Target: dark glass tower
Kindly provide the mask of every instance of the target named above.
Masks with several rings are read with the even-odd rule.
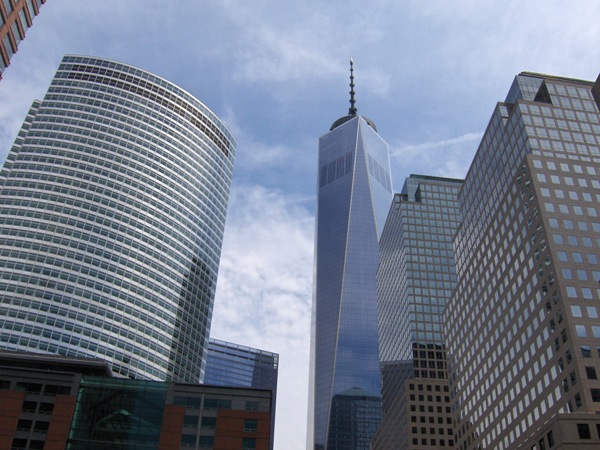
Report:
[[[442,317],[446,303],[450,298],[456,282],[453,241],[459,223],[458,204],[458,193],[462,185],[461,180],[418,175],[411,175],[406,181],[401,193],[395,195],[380,241],[381,259],[377,275],[378,281],[379,338],[382,384],[382,421],[373,444],[374,449],[433,449],[453,447],[454,441]]]
[[[380,419],[380,407],[372,407],[374,397],[379,403],[380,383],[378,354],[376,273],[379,262],[379,239],[392,198],[388,146],[377,133],[375,125],[367,118],[357,115],[354,105],[353,77],[351,71],[351,107],[348,115],[337,120],[328,133],[320,138],[317,216],[316,220],[315,259],[308,437],[308,448],[323,449],[367,449]],[[344,417],[344,423],[360,423],[361,435],[344,432],[336,418]],[[361,392],[370,407],[351,409],[357,392]]]
[[[204,366],[204,354],[208,338],[236,143],[221,121],[203,104],[184,90],[157,76],[131,66],[100,58],[65,56],[43,100],[34,102],[0,174],[0,349],[102,358],[111,362],[114,371],[125,377],[199,382]]]

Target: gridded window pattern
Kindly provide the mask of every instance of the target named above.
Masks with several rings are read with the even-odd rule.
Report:
[[[73,356],[101,357],[112,362],[114,371],[128,377],[198,382],[204,369],[203,354],[208,336],[236,142],[216,116],[189,94],[168,82],[145,71],[103,59],[66,56],[62,62],[43,101],[34,104],[0,174],[0,295],[4,301],[0,307],[0,348],[38,351]],[[99,77],[83,79],[82,74]]]
[[[416,413],[423,413],[429,426],[429,416],[437,425],[438,419],[444,423],[451,418],[446,355],[443,334],[443,311],[456,282],[452,242],[459,224],[458,205],[458,193],[462,184],[461,180],[412,175],[406,181],[401,194],[396,194],[388,216],[380,242],[381,260],[377,275],[378,291],[379,340],[382,383],[382,422],[373,446],[376,450],[397,446],[404,448],[432,448],[452,446],[455,439],[444,430],[444,435],[428,437],[431,427],[427,426],[425,434],[408,419]],[[425,384],[430,391],[434,385],[437,393],[403,394],[409,383],[412,387],[416,382],[421,388]],[[440,389],[447,393],[441,394]]]
[[[33,381],[19,381],[19,378],[12,376],[6,376],[0,379],[0,388],[24,393],[25,397],[22,404],[20,417],[17,422],[13,439],[10,448],[15,449],[42,449],[52,418],[52,413],[54,409],[54,402],[57,395],[72,395],[72,383],[61,384],[56,381],[41,382]]]
[[[598,187],[600,115],[591,95],[592,83],[558,78],[525,74],[517,77],[506,103],[498,105],[483,138],[460,196],[463,221],[455,240],[458,280],[457,289],[446,311],[445,319],[449,352],[452,356],[451,378],[457,415],[462,419],[457,425],[458,448],[510,448],[520,445],[531,429],[559,412],[594,411],[588,386],[598,383],[575,362],[584,357],[588,367],[597,368],[593,355],[597,346],[594,335],[598,312],[593,302],[600,299],[594,261],[598,259]]]

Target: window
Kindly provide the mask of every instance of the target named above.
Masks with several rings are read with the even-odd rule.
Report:
[[[213,429],[216,428],[216,417],[202,417],[201,426],[203,428]]]
[[[580,439],[591,439],[591,435],[589,425],[587,424],[577,424],[577,428],[578,434]]]
[[[594,388],[593,388],[589,391],[591,391],[591,394],[593,402],[600,402],[600,389]]]
[[[20,431],[30,431],[32,424],[32,420],[30,420],[20,419],[17,424],[17,430]]]
[[[181,434],[181,442],[182,446],[195,446],[196,442],[196,436],[194,435],[183,434],[182,436]]]
[[[258,429],[258,420],[256,419],[244,419],[244,432],[249,432],[256,433]]]
[[[214,437],[212,436],[200,436],[199,441],[199,447],[202,448],[213,448],[214,444]]]
[[[255,450],[256,448],[256,439],[254,438],[243,438],[242,443],[242,449],[245,450]]]
[[[204,403],[204,408],[207,409],[231,409],[231,400],[217,399],[209,399],[207,398]]]
[[[22,411],[25,412],[35,412],[37,405],[37,403],[36,402],[28,401],[24,401],[23,404]]]
[[[254,411],[258,411],[259,407],[259,402],[257,401],[246,401],[246,410]]]
[[[597,373],[595,368],[593,367],[586,366],[585,368],[586,372],[586,375],[588,379],[593,379],[593,380],[597,379]]]
[[[27,440],[25,439],[14,438],[12,442],[11,449],[12,450],[18,450],[25,449],[27,445]]]
[[[552,430],[548,432],[547,436],[549,447],[552,448],[555,444],[554,436]]]
[[[184,426],[197,426],[199,418],[198,416],[185,415],[184,418]]]
[[[34,432],[41,433],[47,433],[49,426],[49,422],[41,421],[36,421],[34,427]]]
[[[40,404],[38,412],[40,414],[52,414],[53,410],[54,404],[50,403],[40,403]]]
[[[5,7],[6,13],[10,15],[11,11],[12,13],[13,8],[11,3],[10,0],[3,0],[3,2]]]
[[[44,441],[40,440],[30,440],[29,445],[29,450],[42,450],[44,447]]]

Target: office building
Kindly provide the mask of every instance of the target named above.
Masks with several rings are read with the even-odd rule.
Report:
[[[456,235],[457,288],[444,314],[454,406],[457,416],[457,449],[489,448],[566,449],[597,448],[600,444],[600,284],[600,113],[592,92],[598,92],[600,81],[592,82],[531,73],[521,73],[516,78],[504,102],[498,103],[478,149],[459,196],[462,224]]]
[[[411,175],[405,182],[402,192],[395,195],[380,241],[381,262],[377,274],[378,290],[379,340],[382,386],[382,420],[373,444],[374,449],[446,449],[454,447],[454,440],[443,326],[443,312],[456,283],[453,241],[459,223],[458,206],[458,193],[462,185],[461,180],[418,175]]]
[[[379,408],[370,407],[368,416],[359,411],[357,418],[345,421],[352,424],[360,419],[364,433],[359,436],[336,432],[341,429],[333,420],[342,413],[338,410],[333,414],[335,397],[357,387],[370,397],[380,397],[380,384],[378,355],[376,270],[379,263],[379,239],[392,198],[388,147],[378,134],[374,123],[365,117],[357,114],[354,97],[354,86],[351,64],[351,105],[349,114],[335,121],[327,134],[319,140],[318,191],[316,222],[313,312],[309,392],[308,448],[323,449],[368,449],[380,417]],[[351,402],[341,402],[338,406]]]
[[[271,449],[273,444],[275,420],[279,354],[244,346],[211,338],[208,344],[206,367],[204,383],[208,385],[254,388],[272,391],[271,426]]]
[[[242,450],[257,449],[268,450],[270,443],[271,391],[263,390],[129,379],[112,377],[109,364],[102,360],[0,351],[0,449],[15,449],[74,450],[107,449],[183,450],[202,448],[218,450]]]
[[[0,174],[0,349],[107,359],[116,373],[131,378],[198,382],[203,374],[236,142],[219,119],[196,98],[164,79],[128,65],[95,57],[65,56],[43,100],[34,102]]]
[[[10,60],[17,50],[20,43],[25,37],[27,29],[32,26],[33,19],[39,12],[42,5],[46,0],[3,0],[0,3],[0,79],[2,78],[2,74],[6,68],[10,64]]]

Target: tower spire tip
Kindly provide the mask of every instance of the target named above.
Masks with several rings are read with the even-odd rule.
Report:
[[[355,100],[354,82],[353,67],[354,62],[352,57],[350,57],[350,102],[349,115],[353,116],[357,114],[357,109],[355,106],[356,101]]]

